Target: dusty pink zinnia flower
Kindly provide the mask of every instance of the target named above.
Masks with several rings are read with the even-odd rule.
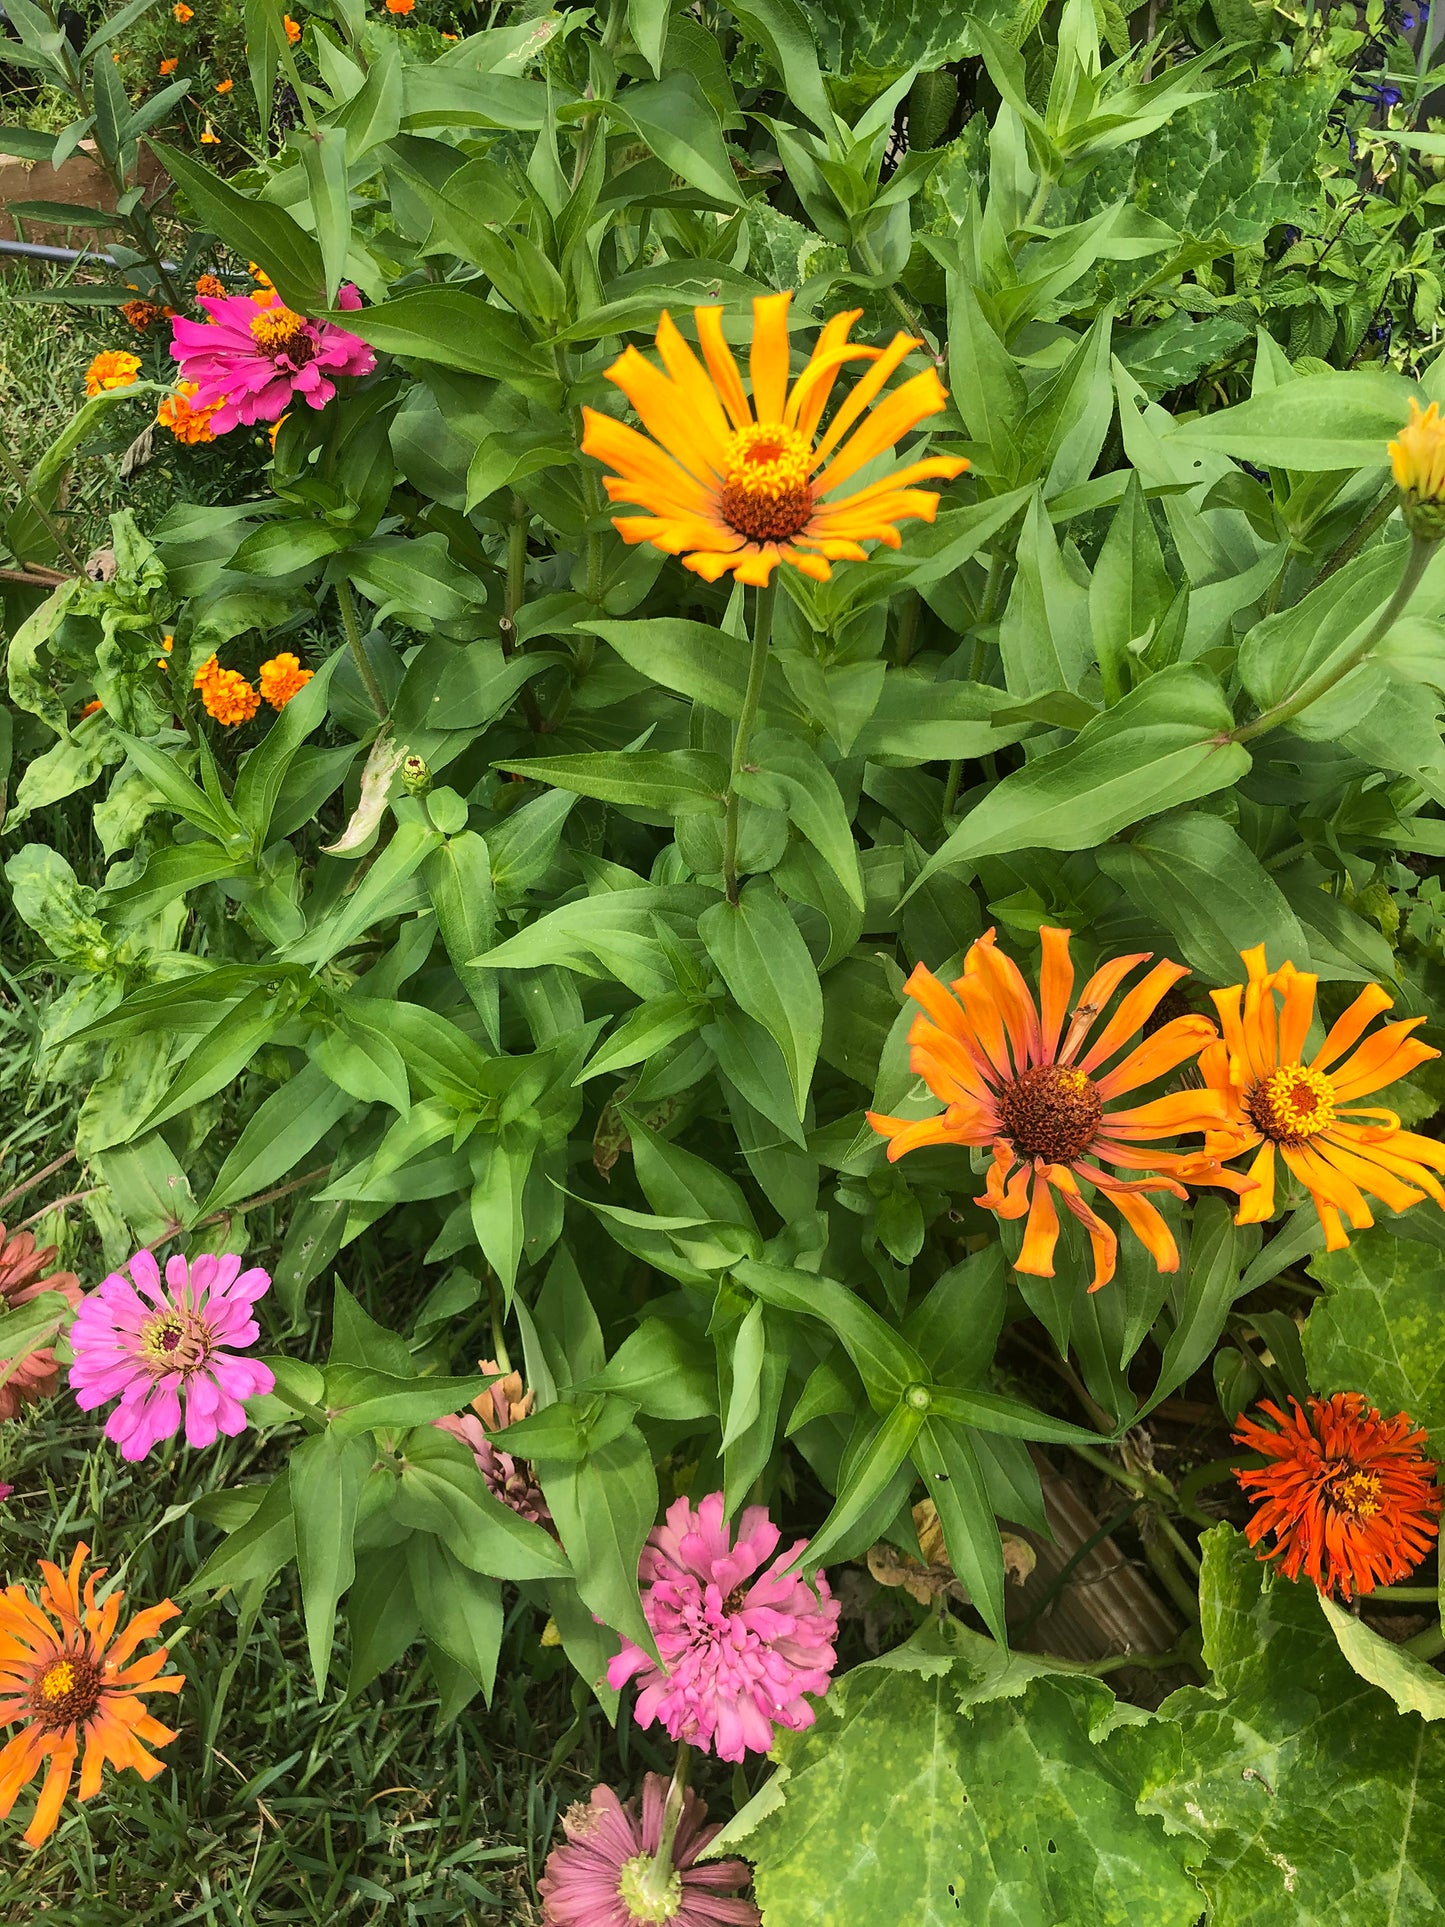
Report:
[[[667,1871],[656,1866],[669,1780],[662,1774],[648,1774],[644,1783],[640,1823],[634,1802],[622,1803],[612,1788],[594,1787],[587,1804],[573,1804],[561,1820],[567,1841],[552,1850],[538,1887],[543,1900],[543,1927],[630,1927],[633,1922],[666,1923],[666,1927],[758,1927],[760,1912],[748,1901],[734,1896],[751,1881],[748,1866],[735,1859],[695,1866],[698,1854],[721,1829],[704,1825],[708,1808],[690,1789],[686,1792]]]
[[[492,1439],[508,1426],[529,1416],[535,1399],[530,1391],[524,1392],[521,1374],[512,1371],[485,1389],[472,1403],[470,1412],[438,1418],[433,1424],[468,1444],[488,1486],[496,1497],[521,1516],[550,1530],[553,1525],[552,1516],[529,1462],[500,1449]],[[501,1370],[495,1360],[481,1360],[477,1370],[492,1374]]]
[[[73,1306],[79,1303],[82,1295],[79,1279],[70,1271],[52,1272],[50,1267],[58,1252],[54,1245],[37,1250],[32,1233],[22,1232],[8,1237],[0,1223],[0,1316],[15,1310],[45,1291],[57,1293]],[[23,1406],[51,1395],[58,1384],[59,1370],[53,1351],[49,1347],[31,1352],[18,1361],[0,1357],[0,1421],[15,1417]]]
[[[781,1535],[761,1505],[744,1510],[735,1546],[725,1520],[723,1494],[713,1492],[694,1510],[686,1497],[677,1499],[641,1553],[642,1605],[666,1671],[628,1639],[607,1670],[614,1690],[636,1676],[642,1681],[634,1716],[645,1727],[658,1719],[672,1738],[695,1744],[730,1762],[771,1748],[775,1725],[801,1731],[816,1717],[804,1695],[825,1693],[836,1657],[833,1644],[839,1612],[821,1569],[811,1585],[800,1575],[784,1576],[783,1570],[807,1543],[801,1540],[773,1559]]]
[[[183,1393],[186,1443],[199,1448],[244,1431],[246,1420],[241,1400],[272,1391],[275,1376],[263,1362],[234,1355],[260,1336],[252,1305],[270,1288],[270,1276],[259,1267],[242,1271],[239,1255],[202,1255],[190,1263],[179,1254],[167,1260],[164,1284],[153,1254],[142,1249],[128,1262],[131,1283],[122,1273],[111,1273],[81,1304],[69,1334],[75,1357],[68,1380],[83,1411],[120,1398],[105,1427],[105,1436],[118,1444],[125,1460],[138,1461],[181,1428]]]
[[[314,322],[291,311],[264,289],[260,294],[198,298],[212,320],[203,323],[175,316],[170,351],[180,365],[182,379],[198,384],[189,402],[197,410],[219,405],[209,424],[213,434],[224,434],[238,425],[277,421],[299,399],[319,410],[335,393],[334,377],[366,375],[375,367],[374,351],[359,337],[331,322]],[[362,303],[355,285],[345,284],[338,293],[337,306],[357,310]]]

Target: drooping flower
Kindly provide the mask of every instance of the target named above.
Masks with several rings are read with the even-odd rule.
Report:
[[[215,438],[211,424],[218,407],[198,408],[192,404],[199,387],[195,382],[180,381],[174,392],[161,400],[157,412],[157,423],[171,431],[178,443],[194,445],[212,442]]]
[[[140,358],[128,351],[108,350],[97,354],[90,363],[85,376],[86,397],[93,397],[105,391],[129,387],[135,383],[141,368]]]
[[[220,138],[209,121],[208,121],[199,135],[199,140],[202,145],[220,144]]]
[[[832,560],[866,560],[865,541],[900,547],[896,523],[909,517],[933,521],[939,497],[911,485],[928,478],[954,478],[969,466],[963,458],[933,457],[911,463],[850,494],[838,494],[861,469],[946,405],[946,394],[935,370],[923,370],[882,401],[876,398],[919,340],[899,333],[886,350],[854,343],[847,339],[861,309],[828,320],[805,367],[789,387],[788,293],[754,299],[749,398],[723,332],[721,307],[698,308],[695,317],[705,368],[665,311],[656,334],[662,372],[632,346],[605,372],[633,406],[648,435],[587,407],[582,450],[616,470],[603,481],[611,501],[633,503],[647,514],[613,517],[626,543],[650,542],[710,582],[731,570],[739,583],[765,584],[781,560],[820,581],[829,579]],[[819,432],[838,375],[849,360],[871,364]]]
[[[237,671],[220,667],[217,657],[213,653],[194,674],[192,687],[199,691],[208,714],[224,726],[233,727],[251,720],[259,709],[261,698],[254,686]]]
[[[506,1427],[529,1416],[533,1408],[534,1394],[524,1390],[521,1375],[514,1371],[496,1380],[474,1400],[468,1413],[446,1416],[433,1422],[469,1446],[489,1488],[498,1499],[526,1519],[552,1530],[552,1516],[530,1462],[503,1450],[493,1441]],[[498,1373],[501,1367],[493,1360],[481,1360],[477,1368],[482,1373]]]
[[[736,1544],[725,1518],[723,1494],[713,1492],[694,1509],[686,1496],[675,1501],[644,1547],[640,1563],[643,1609],[666,1670],[627,1638],[609,1665],[608,1680],[615,1690],[636,1677],[641,1683],[633,1717],[644,1727],[659,1720],[672,1739],[688,1741],[730,1762],[770,1749],[777,1725],[798,1732],[816,1718],[806,1695],[823,1695],[836,1660],[834,1645],[839,1609],[821,1569],[809,1581],[783,1571],[804,1547],[802,1540],[774,1558],[781,1535],[762,1506],[749,1506],[738,1521]]]
[[[252,1307],[270,1287],[270,1276],[258,1266],[242,1271],[240,1257],[204,1254],[190,1263],[180,1254],[167,1260],[164,1283],[153,1254],[142,1249],[128,1263],[129,1278],[113,1272],[82,1302],[69,1336],[75,1356],[68,1380],[82,1410],[93,1410],[119,1397],[104,1430],[129,1461],[143,1459],[155,1445],[175,1436],[182,1423],[183,1397],[186,1442],[197,1449],[245,1431],[243,1400],[272,1391],[275,1376],[263,1362],[236,1355],[260,1337]]]
[[[747,1864],[735,1859],[696,1864],[699,1854],[721,1829],[706,1823],[707,1805],[688,1788],[670,1854],[671,1870],[657,1866],[669,1780],[661,1774],[648,1774],[644,1781],[640,1821],[634,1801],[624,1804],[610,1787],[594,1787],[587,1803],[575,1803],[561,1818],[566,1841],[552,1850],[537,1888],[543,1900],[542,1927],[629,1927],[632,1922],[666,1923],[666,1927],[757,1927],[762,1917],[750,1901],[736,1897],[751,1884]]]
[[[1184,1199],[1188,1182],[1242,1190],[1247,1182],[1221,1165],[1229,1149],[1181,1151],[1163,1147],[1180,1133],[1215,1132],[1223,1146],[1238,1144],[1227,1129],[1228,1103],[1218,1092],[1185,1089],[1121,1110],[1106,1110],[1111,1100],[1151,1083],[1198,1053],[1216,1033],[1209,1019],[1191,1014],[1171,1018],[1106,1072],[1102,1066],[1143,1028],[1169,990],[1187,973],[1184,967],[1162,959],[1125,994],[1090,1048],[1084,1049],[1094,1025],[1126,977],[1149,953],[1112,958],[1095,972],[1070,1015],[1074,978],[1067,930],[1044,927],[1038,1004],[1017,966],[997,949],[991,930],[971,946],[951,993],[921,964],[904,987],[923,1010],[910,1029],[910,1065],[947,1108],[918,1121],[869,1113],[873,1128],[889,1139],[889,1161],[927,1145],[990,1146],[994,1157],[980,1205],[1011,1221],[1028,1215],[1017,1271],[1051,1277],[1059,1226],[1053,1191],[1089,1234],[1095,1266],[1091,1291],[1113,1278],[1118,1236],[1084,1198],[1079,1179],[1104,1194],[1165,1273],[1178,1269],[1179,1254],[1171,1231],[1146,1193],[1167,1192]]]
[[[0,1315],[16,1310],[43,1292],[55,1292],[74,1308],[83,1296],[79,1280],[73,1272],[51,1270],[58,1249],[52,1245],[37,1250],[32,1233],[22,1232],[8,1237],[0,1223]],[[15,1361],[0,1356],[0,1421],[14,1418],[25,1405],[53,1395],[58,1383],[59,1369],[52,1349],[44,1348]]]
[[[1314,1012],[1317,978],[1285,962],[1277,972],[1267,971],[1263,945],[1243,953],[1249,982],[1210,993],[1219,1012],[1223,1037],[1203,1051],[1199,1067],[1208,1085],[1225,1099],[1234,1128],[1242,1132],[1235,1151],[1259,1150],[1248,1171],[1255,1187],[1242,1196],[1237,1223],[1262,1223],[1274,1215],[1277,1157],[1306,1186],[1324,1227],[1328,1250],[1343,1249],[1349,1242],[1341,1218],[1358,1230],[1374,1223],[1365,1192],[1397,1213],[1428,1195],[1445,1208],[1445,1191],[1435,1173],[1445,1171],[1445,1144],[1404,1130],[1396,1113],[1356,1101],[1391,1084],[1440,1053],[1410,1035],[1427,1020],[1422,1017],[1384,1025],[1360,1042],[1372,1019],[1393,1007],[1392,997],[1378,984],[1365,987],[1335,1023],[1308,1065],[1302,1055]]]
[[[1329,1398],[1310,1397],[1308,1416],[1292,1398],[1290,1414],[1268,1401],[1259,1408],[1273,1425],[1242,1417],[1233,1436],[1236,1443],[1265,1455],[1269,1463],[1263,1468],[1237,1470],[1238,1482],[1260,1504],[1245,1531],[1252,1547],[1269,1534],[1275,1543],[1260,1553],[1293,1581],[1303,1572],[1324,1594],[1347,1598],[1402,1579],[1426,1556],[1437,1537],[1442,1498],[1434,1479],[1438,1466],[1422,1452],[1428,1438],[1403,1412],[1388,1421],[1358,1393],[1338,1393]]]
[[[92,1571],[81,1590],[80,1574],[90,1547],[79,1541],[66,1572],[43,1560],[38,1600],[17,1582],[0,1591],[0,1723],[20,1726],[0,1753],[0,1819],[8,1818],[17,1797],[47,1758],[50,1765],[32,1818],[23,1838],[37,1848],[54,1832],[80,1757],[79,1800],[88,1801],[100,1790],[104,1766],[131,1767],[152,1781],[164,1766],[146,1747],[167,1745],[179,1735],[146,1712],[142,1699],[153,1692],[179,1693],[185,1681],[179,1673],[162,1673],[168,1651],[163,1647],[134,1659],[135,1650],[180,1611],[169,1599],[119,1623],[124,1594],[114,1590],[98,1605],[94,1592],[106,1569]]]
[[[217,407],[212,430],[220,435],[239,425],[275,421],[297,397],[318,410],[335,394],[335,377],[368,375],[375,366],[374,352],[359,337],[329,322],[313,322],[293,312],[273,296],[241,295],[198,298],[211,319],[203,324],[179,316],[174,320],[171,352],[186,379],[197,382],[199,405]],[[340,308],[359,309],[361,296],[349,283],[337,294]]]
[[[288,14],[283,16],[283,26],[288,43],[292,45],[298,44],[302,37],[302,27]]]
[[[197,296],[224,298],[226,294],[225,284],[215,275],[208,272],[200,275],[194,284],[194,291]]]
[[[293,652],[283,652],[261,664],[258,674],[260,696],[278,712],[313,678],[314,671],[302,668],[298,657]]]

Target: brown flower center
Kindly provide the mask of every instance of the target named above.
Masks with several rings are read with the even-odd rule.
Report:
[[[1285,1065],[1260,1080],[1245,1096],[1245,1109],[1256,1128],[1269,1140],[1283,1144],[1298,1144],[1325,1130],[1335,1121],[1333,1086],[1325,1075],[1301,1065]]]
[[[250,331],[260,351],[277,359],[285,358],[296,368],[313,359],[316,346],[309,323],[306,319],[278,302],[259,311],[250,321]]]
[[[749,1588],[746,1583],[741,1583],[730,1591],[723,1603],[723,1610],[730,1614],[740,1612],[746,1604]]]
[[[1378,1474],[1345,1466],[1331,1476],[1325,1488],[1325,1498],[1330,1507],[1356,1523],[1362,1523],[1376,1516],[1382,1510],[1381,1481]]]
[[[102,1697],[101,1673],[94,1662],[85,1654],[72,1654],[51,1661],[39,1676],[31,1692],[31,1710],[39,1724],[50,1729],[60,1729],[84,1723],[93,1715]]]
[[[800,533],[811,518],[813,503],[808,479],[811,453],[807,440],[795,430],[778,423],[759,423],[737,432],[728,448],[721,501],[721,515],[734,530],[758,542],[785,541]]]
[[[1080,1070],[1048,1065],[1029,1068],[1000,1091],[997,1101],[1002,1135],[1010,1140],[1021,1157],[1068,1165],[1085,1150],[1093,1138],[1102,1116],[1102,1101],[1094,1083]]]

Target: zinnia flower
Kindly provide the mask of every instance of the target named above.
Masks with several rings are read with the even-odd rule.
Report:
[[[236,670],[222,668],[213,653],[194,674],[192,686],[201,693],[203,704],[209,714],[224,726],[233,727],[251,720],[259,709],[261,698],[259,692]]]
[[[1289,1415],[1269,1401],[1259,1407],[1272,1426],[1241,1417],[1234,1442],[1265,1455],[1270,1462],[1263,1468],[1237,1470],[1239,1484],[1260,1503],[1245,1532],[1252,1547],[1269,1533],[1275,1543],[1259,1556],[1278,1560],[1280,1570],[1293,1581],[1303,1571],[1323,1593],[1346,1598],[1404,1578],[1426,1555],[1437,1536],[1442,1497],[1435,1483],[1436,1464],[1420,1451],[1427,1439],[1404,1412],[1387,1421],[1356,1392],[1309,1398],[1308,1418],[1295,1399]]]
[[[757,1927],[762,1917],[750,1902],[734,1897],[751,1883],[747,1864],[735,1859],[695,1865],[699,1854],[721,1829],[705,1825],[707,1806],[689,1787],[686,1791],[666,1873],[657,1865],[668,1785],[666,1776],[650,1773],[644,1780],[640,1823],[634,1802],[622,1803],[612,1788],[595,1786],[587,1803],[575,1803],[561,1818],[566,1841],[552,1850],[537,1888],[543,1900],[542,1927],[627,1927],[634,1922],[666,1923],[666,1927]]]
[[[216,134],[212,125],[208,122],[199,135],[200,144],[220,144],[220,136]]]
[[[199,1448],[244,1431],[246,1420],[241,1401],[272,1391],[275,1376],[263,1362],[234,1355],[259,1337],[252,1306],[270,1288],[270,1276],[259,1267],[242,1271],[238,1255],[201,1255],[191,1263],[178,1254],[167,1261],[164,1285],[154,1255],[142,1249],[128,1263],[130,1279],[113,1272],[82,1302],[69,1336],[75,1359],[68,1378],[80,1409],[90,1411],[118,1397],[120,1401],[105,1425],[105,1436],[118,1444],[126,1461],[142,1460],[155,1445],[175,1436],[182,1423],[182,1393],[187,1444]]]
[[[529,1416],[535,1399],[530,1391],[524,1393],[521,1375],[513,1371],[486,1388],[472,1403],[470,1412],[434,1420],[437,1427],[462,1440],[471,1450],[491,1492],[518,1515],[551,1530],[553,1525],[552,1516],[528,1460],[517,1458],[494,1444],[492,1439],[509,1425]],[[501,1369],[495,1361],[481,1360],[477,1370],[494,1374]]]
[[[238,425],[275,421],[297,397],[318,410],[335,394],[334,377],[366,375],[375,367],[374,353],[359,337],[329,322],[314,322],[297,315],[272,296],[199,297],[212,320],[204,324],[178,316],[173,323],[172,353],[186,378],[197,382],[199,404],[217,407],[212,431],[221,435]],[[338,294],[339,307],[359,309],[361,296],[349,283]]]
[[[0,1483],[0,1504],[6,1501],[13,1495],[15,1488],[12,1484]]]
[[[177,23],[183,25],[188,24],[193,17],[193,9],[182,0],[178,0],[172,8],[172,14]]]
[[[1017,1271],[1051,1277],[1059,1227],[1052,1191],[1087,1230],[1095,1260],[1091,1292],[1113,1278],[1118,1237],[1085,1200],[1079,1179],[1103,1192],[1165,1273],[1178,1269],[1179,1251],[1164,1219],[1144,1193],[1164,1191],[1186,1198],[1185,1181],[1242,1190],[1248,1183],[1219,1163],[1239,1141],[1228,1133],[1228,1102],[1218,1092],[1189,1089],[1109,1112],[1109,1101],[1154,1081],[1200,1051],[1216,1034],[1208,1018],[1188,1014],[1169,1019],[1106,1073],[1101,1067],[1144,1027],[1166,994],[1188,971],[1163,959],[1127,992],[1087,1053],[1083,1050],[1094,1024],[1131,969],[1150,960],[1147,952],[1112,959],[1095,972],[1070,1016],[1074,977],[1067,930],[1044,927],[1038,1005],[1017,966],[996,948],[991,930],[971,946],[952,994],[921,964],[904,987],[924,1011],[910,1028],[910,1064],[947,1109],[931,1117],[914,1121],[869,1112],[871,1126],[889,1139],[889,1161],[927,1145],[990,1146],[994,1160],[979,1204],[1007,1220],[1028,1216]],[[1161,1140],[1207,1130],[1219,1135],[1224,1150],[1185,1152],[1161,1148]],[[1125,1179],[1100,1165],[1149,1174]]]
[[[157,410],[157,423],[169,429],[179,443],[190,445],[208,443],[216,439],[211,424],[218,407],[198,408],[193,405],[193,399],[198,391],[198,384],[181,380],[173,393],[163,398]]]
[[[293,652],[282,652],[261,665],[258,674],[260,696],[278,712],[313,678],[314,671],[302,668],[298,657]]]
[[[1348,1246],[1341,1214],[1358,1230],[1374,1223],[1365,1191],[1397,1213],[1428,1195],[1445,1208],[1445,1192],[1434,1172],[1445,1171],[1445,1144],[1402,1130],[1398,1114],[1382,1108],[1360,1107],[1355,1100],[1385,1087],[1440,1053],[1410,1036],[1425,1017],[1384,1025],[1362,1043],[1358,1041],[1374,1018],[1393,1007],[1392,997],[1379,985],[1367,985],[1339,1018],[1308,1066],[1301,1057],[1314,1012],[1317,978],[1285,962],[1277,973],[1266,970],[1263,945],[1243,953],[1249,983],[1212,992],[1224,1035],[1201,1055],[1200,1068],[1208,1085],[1224,1098],[1234,1127],[1244,1134],[1236,1150],[1261,1149],[1248,1172],[1255,1186],[1242,1197],[1237,1223],[1266,1222],[1275,1212],[1276,1154],[1307,1188],[1325,1230],[1329,1251]]]
[[[410,14],[414,9],[416,0],[385,0],[386,10],[393,15],[403,15]]]
[[[177,57],[163,58],[159,64],[159,73],[163,78],[174,74],[179,63]]]
[[[288,44],[295,45],[302,39],[302,27],[288,14],[283,16],[283,26]]]
[[[1416,501],[1438,502],[1445,498],[1445,421],[1441,417],[1439,405],[1432,401],[1424,411],[1414,396],[1409,399],[1410,419],[1388,446],[1394,480],[1402,493]]]
[[[81,1593],[80,1573],[90,1548],[82,1541],[75,1546],[68,1573],[43,1560],[38,1602],[17,1582],[0,1591],[0,1723],[20,1726],[0,1753],[0,1820],[8,1817],[17,1796],[48,1757],[50,1764],[33,1817],[23,1836],[29,1846],[38,1847],[54,1832],[80,1755],[79,1799],[86,1802],[100,1790],[104,1766],[131,1767],[151,1781],[164,1767],[145,1746],[165,1746],[179,1736],[144,1710],[143,1697],[156,1692],[179,1693],[184,1677],[161,1672],[168,1654],[164,1647],[133,1660],[134,1651],[180,1611],[170,1600],[142,1611],[121,1628],[122,1591],[114,1591],[98,1606],[94,1593],[105,1568],[91,1572]]]
[[[742,1513],[735,1546],[724,1516],[724,1495],[713,1492],[694,1510],[686,1496],[676,1500],[650,1536],[639,1561],[643,1609],[664,1667],[628,1639],[608,1666],[608,1683],[616,1690],[635,1677],[642,1681],[633,1716],[645,1727],[659,1720],[672,1739],[691,1742],[729,1762],[771,1749],[775,1725],[798,1731],[814,1723],[815,1712],[804,1695],[823,1695],[836,1660],[834,1645],[839,1608],[820,1569],[812,1583],[783,1571],[804,1548],[802,1539],[773,1559],[781,1535],[762,1506],[751,1506]]]
[[[215,85],[215,92],[219,95],[227,95],[232,91],[234,84],[233,78],[227,77]]]
[[[215,275],[208,272],[198,277],[194,285],[194,291],[197,296],[224,298],[226,294],[225,284]]]
[[[828,580],[833,559],[866,560],[865,540],[900,547],[896,523],[907,518],[935,519],[938,496],[907,485],[932,477],[954,478],[969,466],[963,458],[929,457],[844,496],[835,493],[861,469],[946,404],[946,394],[935,370],[920,372],[874,408],[888,379],[919,341],[899,333],[886,350],[848,342],[861,309],[830,318],[791,390],[787,293],[755,298],[750,358],[751,404],[723,332],[720,306],[694,310],[705,369],[665,311],[655,336],[665,373],[630,346],[605,373],[630,401],[652,440],[607,415],[585,408],[583,450],[618,471],[604,479],[609,498],[647,509],[646,515],[614,517],[614,525],[627,543],[650,542],[710,582],[731,570],[738,582],[763,585],[781,560],[818,580]],[[848,360],[871,364],[818,435],[837,375]]]
[[[141,367],[140,357],[126,351],[110,350],[97,353],[85,373],[86,397],[93,397],[104,391],[119,389],[135,384]]]
[[[58,1249],[53,1245],[37,1250],[33,1235],[26,1231],[7,1237],[0,1223],[0,1315],[13,1311],[46,1291],[59,1294],[73,1307],[79,1304],[82,1294],[79,1280],[73,1272],[50,1270]],[[17,1361],[0,1357],[0,1421],[15,1418],[23,1406],[54,1394],[60,1372],[51,1348],[31,1352]]]

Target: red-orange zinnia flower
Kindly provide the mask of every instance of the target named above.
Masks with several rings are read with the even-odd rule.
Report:
[[[665,311],[655,335],[662,371],[631,346],[605,373],[633,405],[649,436],[592,409],[584,409],[583,451],[617,470],[603,480],[610,499],[647,509],[646,515],[614,517],[614,525],[627,543],[649,542],[710,582],[731,570],[739,583],[765,585],[781,560],[820,581],[829,579],[834,559],[866,560],[865,540],[900,547],[896,522],[911,518],[933,521],[939,496],[909,486],[926,478],[954,478],[969,466],[964,458],[935,456],[910,464],[848,494],[837,494],[861,469],[946,405],[946,393],[935,370],[928,368],[879,401],[888,379],[920,341],[900,332],[885,350],[848,341],[861,309],[829,319],[797,380],[789,384],[788,292],[755,298],[749,364],[751,401],[723,332],[721,307],[695,309],[702,364]],[[837,377],[849,361],[871,364],[819,433]]]
[[[1234,1126],[1245,1131],[1238,1150],[1260,1149],[1248,1173],[1256,1186],[1242,1197],[1237,1223],[1265,1222],[1275,1213],[1276,1153],[1309,1191],[1332,1251],[1348,1246],[1341,1215],[1357,1230],[1374,1223],[1365,1191],[1398,1213],[1427,1194],[1445,1208],[1445,1191],[1435,1173],[1445,1170],[1445,1144],[1403,1130],[1398,1115],[1384,1108],[1361,1107],[1353,1101],[1383,1088],[1441,1053],[1410,1035],[1427,1020],[1421,1017],[1385,1025],[1359,1043],[1372,1019],[1393,1007],[1392,997],[1378,985],[1367,985],[1339,1018],[1308,1065],[1301,1058],[1314,1013],[1317,978],[1286,963],[1274,973],[1267,971],[1263,945],[1243,953],[1249,983],[1210,993],[1221,1017],[1222,1039],[1205,1049],[1199,1065],[1208,1085],[1225,1097]]]
[[[18,1583],[0,1591],[0,1722],[21,1728],[0,1752],[0,1820],[8,1816],[18,1795],[48,1756],[50,1764],[36,1809],[23,1838],[38,1847],[55,1829],[79,1756],[81,1763],[79,1798],[87,1801],[100,1789],[104,1764],[133,1768],[150,1781],[164,1766],[141,1742],[163,1747],[179,1735],[146,1712],[141,1697],[156,1692],[179,1693],[184,1677],[160,1672],[168,1656],[165,1647],[133,1660],[135,1649],[180,1612],[170,1600],[138,1613],[121,1629],[122,1592],[114,1591],[99,1605],[94,1594],[105,1568],[92,1572],[81,1592],[80,1573],[90,1548],[78,1542],[67,1574],[48,1561],[40,1561],[42,1580],[38,1602]]]
[[[1115,1271],[1117,1236],[1084,1199],[1079,1178],[1105,1194],[1165,1272],[1178,1269],[1178,1248],[1161,1214],[1143,1194],[1160,1190],[1187,1197],[1184,1180],[1239,1189],[1248,1181],[1222,1168],[1216,1154],[1155,1149],[1155,1142],[1187,1131],[1224,1133],[1225,1100],[1219,1093],[1188,1088],[1122,1111],[1105,1111],[1108,1101],[1152,1082],[1199,1052],[1215,1032],[1209,1019],[1191,1014],[1170,1019],[1106,1073],[1102,1065],[1141,1030],[1169,989],[1188,971],[1161,960],[1125,995],[1090,1049],[1083,1051],[1092,1027],[1126,976],[1148,953],[1113,958],[1090,978],[1065,1030],[1074,984],[1068,930],[1041,929],[1042,958],[1038,1004],[1016,965],[996,948],[991,930],[971,946],[951,994],[924,966],[917,966],[904,988],[925,1010],[910,1029],[911,1066],[948,1108],[919,1121],[868,1113],[871,1125],[888,1139],[890,1161],[924,1145],[992,1146],[994,1160],[980,1204],[1007,1220],[1029,1215],[1016,1270],[1051,1277],[1059,1226],[1053,1190],[1088,1232],[1096,1265],[1091,1291],[1107,1283]],[[1100,1163],[1151,1174],[1127,1180],[1100,1168]]]
[[[1278,1561],[1280,1570],[1293,1581],[1303,1571],[1323,1593],[1346,1598],[1401,1579],[1423,1560],[1437,1536],[1441,1496],[1435,1483],[1436,1463],[1423,1455],[1427,1436],[1403,1413],[1387,1421],[1357,1393],[1340,1393],[1326,1399],[1310,1397],[1308,1418],[1293,1398],[1289,1415],[1269,1401],[1259,1407],[1274,1426],[1241,1417],[1234,1441],[1265,1456],[1271,1462],[1260,1469],[1238,1469],[1236,1476],[1245,1491],[1261,1502],[1245,1532],[1252,1547],[1269,1533],[1275,1542],[1259,1556]]]

